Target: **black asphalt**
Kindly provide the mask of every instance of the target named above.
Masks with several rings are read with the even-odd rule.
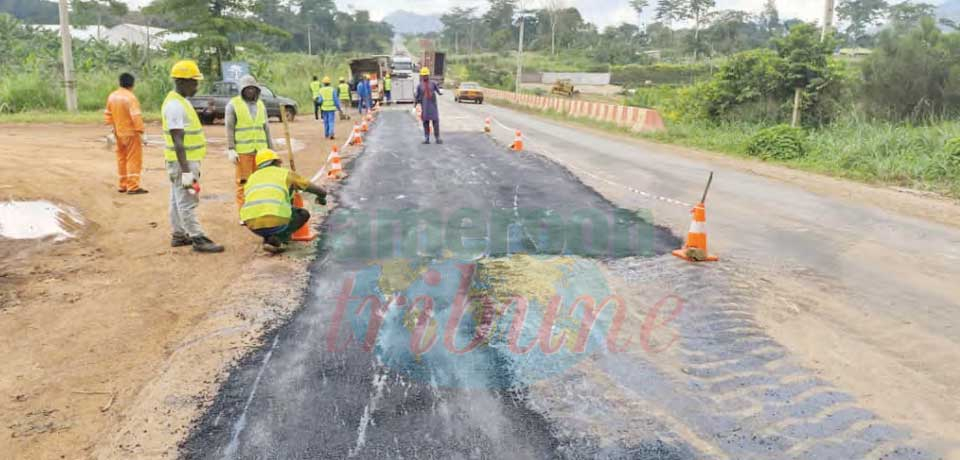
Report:
[[[637,440],[635,445],[601,448],[567,437],[559,437],[549,421],[526,404],[527,387],[516,382],[512,362],[493,349],[481,346],[469,363],[453,363],[431,358],[411,363],[415,374],[386,363],[396,342],[380,336],[372,353],[356,342],[342,339],[361,330],[349,325],[338,329],[340,341],[329,347],[330,325],[337,324],[337,296],[348,276],[365,273],[385,260],[404,259],[427,265],[449,258],[466,261],[517,253],[568,254],[599,259],[663,254],[680,244],[674,235],[645,221],[642,214],[618,209],[559,166],[532,153],[512,153],[480,133],[444,132],[444,145],[424,145],[410,114],[387,110],[375,124],[362,153],[348,168],[349,177],[336,196],[339,206],[329,218],[320,243],[320,257],[312,268],[311,295],[303,310],[234,369],[215,402],[182,447],[183,458],[592,458],[596,457],[668,459],[694,458],[693,450],[681,443],[665,444],[657,439]],[[383,335],[402,330],[402,325],[388,318]],[[388,298],[404,290],[379,294]],[[370,217],[372,225],[357,224]]]

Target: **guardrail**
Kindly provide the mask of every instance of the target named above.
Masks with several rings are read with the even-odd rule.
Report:
[[[626,127],[635,132],[643,132],[660,131],[665,129],[663,120],[658,111],[650,109],[564,98],[520,94],[494,89],[484,88],[485,98],[502,100],[510,102],[526,107],[545,111],[550,110],[572,117],[611,123],[621,127]]]

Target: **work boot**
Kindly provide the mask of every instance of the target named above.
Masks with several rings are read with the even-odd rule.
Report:
[[[224,251],[224,247],[215,243],[211,240],[204,236],[192,238],[193,251],[203,253],[220,253]]]
[[[178,247],[189,246],[193,244],[192,239],[188,235],[182,234],[174,234],[171,239],[171,247]]]
[[[436,138],[436,144],[443,144],[443,142],[440,138]]]
[[[428,145],[431,143],[429,139],[430,138],[428,138],[424,140],[423,144]]]
[[[134,190],[130,190],[126,192],[129,195],[134,195],[145,194],[150,193],[145,189],[139,188]]]
[[[272,236],[265,239],[262,246],[265,251],[272,254],[279,254],[285,251],[285,245],[280,239],[275,236]]]

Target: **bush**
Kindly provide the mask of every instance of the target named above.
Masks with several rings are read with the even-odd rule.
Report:
[[[944,146],[944,152],[947,157],[947,164],[953,169],[960,172],[960,138],[953,138],[948,140],[947,140]]]
[[[805,146],[806,136],[804,130],[786,125],[780,125],[763,129],[752,136],[747,147],[747,153],[764,159],[789,160],[802,158],[806,154],[807,150]]]

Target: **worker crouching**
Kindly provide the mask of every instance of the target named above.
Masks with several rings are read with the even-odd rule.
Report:
[[[309,222],[310,214],[306,209],[292,207],[291,192],[297,190],[306,191],[317,195],[317,204],[326,205],[326,191],[290,170],[282,167],[282,162],[276,153],[268,149],[257,153],[256,158],[257,169],[248,179],[244,187],[245,201],[240,213],[241,218],[252,232],[263,238],[263,247],[268,253],[282,253],[294,233]]]

